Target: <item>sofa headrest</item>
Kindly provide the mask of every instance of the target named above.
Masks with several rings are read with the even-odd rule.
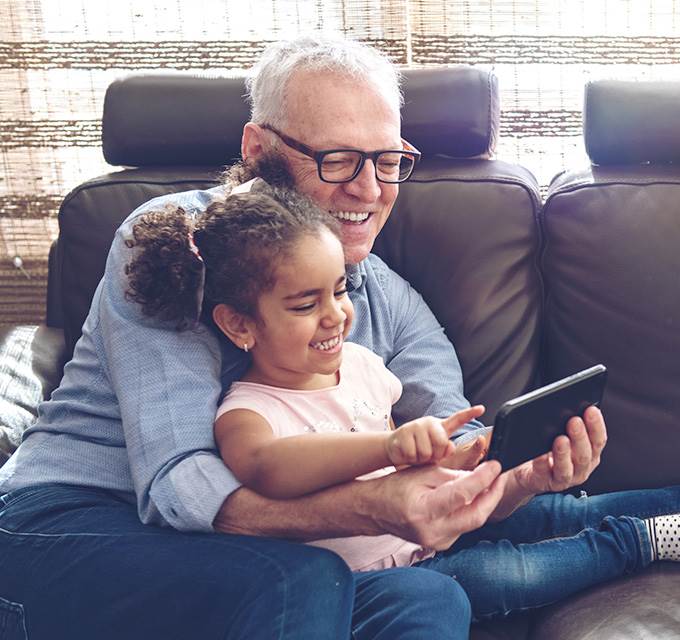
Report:
[[[124,166],[181,165],[227,165],[239,157],[242,128],[249,118],[249,106],[244,98],[245,90],[243,78],[212,77],[173,73],[152,75],[133,75],[113,82],[106,91],[102,130],[104,157],[109,164]],[[404,72],[405,105],[402,111],[402,134],[425,155],[442,154],[459,158],[468,158],[494,151],[500,117],[496,77],[490,72],[462,65],[450,68],[409,70]]]
[[[244,98],[245,88],[243,78],[209,77],[174,73],[153,75],[132,75],[113,82],[108,88],[105,96],[102,126],[102,141],[104,157],[109,164],[124,166],[220,165],[229,163],[240,156],[241,128],[249,118],[249,108]]]
[[[587,84],[585,90],[584,117],[584,133],[586,149],[591,161],[596,164],[637,164],[647,162],[668,162],[680,160],[680,82],[672,81],[595,81]]]
[[[465,65],[459,65],[454,67],[433,69],[414,69],[404,71],[403,89],[405,101],[402,111],[402,135],[426,156],[439,154],[456,158],[471,158],[484,154],[491,154],[495,151],[499,128],[500,112],[497,78],[492,72]]]

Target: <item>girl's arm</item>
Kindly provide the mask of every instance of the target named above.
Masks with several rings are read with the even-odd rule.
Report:
[[[450,434],[470,419],[470,412],[476,414],[479,408],[473,407],[444,421],[430,417],[421,418],[390,432],[314,433],[279,438],[275,436],[268,422],[261,415],[246,409],[235,409],[222,414],[215,423],[215,438],[224,462],[244,485],[267,497],[283,499],[296,497],[351,480],[361,475],[392,464],[424,464],[436,462],[451,453],[453,445],[448,439]]]
[[[381,468],[390,464],[385,445],[389,432],[361,433],[312,433],[280,438],[275,436],[269,424],[261,415],[246,409],[235,409],[222,414],[215,423],[215,438],[224,462],[244,485],[269,498],[294,498],[330,486],[351,480],[362,474]]]

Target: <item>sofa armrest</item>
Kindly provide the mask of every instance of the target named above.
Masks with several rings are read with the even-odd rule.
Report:
[[[60,382],[65,362],[66,352],[63,331],[42,325],[0,327],[0,467],[19,445],[23,433],[36,419],[38,405],[43,399],[47,399]]]

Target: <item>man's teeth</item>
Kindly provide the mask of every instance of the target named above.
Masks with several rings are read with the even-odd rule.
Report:
[[[333,348],[337,346],[341,340],[341,336],[339,335],[335,337],[325,341],[319,342],[314,342],[310,344],[314,349],[321,350],[328,350]]]
[[[346,221],[357,222],[362,222],[366,220],[369,216],[371,212],[350,212],[334,211],[330,213],[336,218],[340,220]]]

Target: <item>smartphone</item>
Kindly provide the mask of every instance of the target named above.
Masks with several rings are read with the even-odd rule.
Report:
[[[574,416],[582,416],[588,406],[600,404],[604,391],[607,373],[605,365],[599,364],[508,401],[502,405],[497,414],[488,451],[486,458],[498,460],[504,470],[510,469],[522,463],[537,457],[551,450],[556,437],[565,433],[567,421]]]

